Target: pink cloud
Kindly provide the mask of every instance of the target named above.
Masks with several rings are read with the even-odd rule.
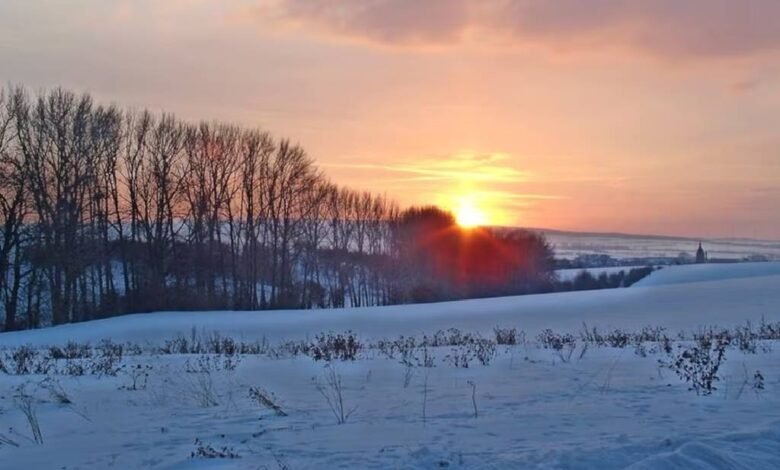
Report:
[[[444,46],[460,44],[469,40],[476,41],[502,39],[511,46],[545,46],[570,50],[614,48],[628,48],[659,56],[672,57],[736,57],[780,50],[780,29],[777,22],[780,17],[780,1],[770,0],[493,0],[276,0],[282,18],[306,29],[391,46],[427,45]]]
[[[470,20],[467,10],[468,2],[457,0],[396,0],[392,1],[378,0],[334,2],[325,0],[284,0],[281,6],[286,18],[308,25],[320,26],[336,34],[361,36],[376,42],[398,44],[421,43],[447,43],[457,41],[463,26]]]

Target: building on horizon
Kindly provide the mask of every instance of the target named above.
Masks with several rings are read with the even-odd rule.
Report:
[[[699,244],[698,248],[696,252],[695,261],[695,263],[699,264],[703,263],[707,263],[708,259],[708,257],[707,253],[703,250],[702,244],[700,241]]]

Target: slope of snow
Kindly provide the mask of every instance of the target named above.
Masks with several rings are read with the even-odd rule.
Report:
[[[655,271],[635,284],[634,287],[654,286],[685,283],[734,279],[773,276],[780,275],[780,262],[755,262],[753,263],[734,263],[720,264],[716,263],[706,264],[696,264],[672,266],[667,266]]]
[[[78,468],[250,469],[263,468],[447,468],[752,469],[780,469],[780,341],[750,355],[729,348],[714,395],[700,398],[670,370],[659,367],[659,360],[670,359],[662,353],[636,354],[633,348],[579,348],[569,361],[532,343],[498,348],[498,354],[488,366],[454,367],[447,357],[455,352],[449,347],[431,348],[435,368],[410,368],[374,350],[354,362],[338,362],[331,365],[341,377],[345,407],[355,412],[340,426],[316,386],[325,382],[326,365],[303,356],[279,359],[245,354],[236,369],[192,373],[200,355],[145,355],[125,357],[125,367],[116,377],[0,375],[0,467],[19,469]],[[300,339],[325,331],[355,330],[362,338],[394,337],[456,327],[489,335],[495,325],[517,326],[532,338],[545,327],[576,334],[585,322],[602,330],[612,327],[637,328],[650,324],[667,327],[671,334],[708,325],[731,326],[750,320],[780,321],[780,275],[764,268],[728,265],[676,276],[687,281],[621,289],[376,308],[314,311],[153,313],[31,331],[0,334],[0,348],[24,344],[43,345],[73,341],[94,343],[103,338],[157,344],[178,334],[188,336],[193,328],[250,340],[267,338],[272,344],[287,339]],[[35,396],[34,407],[42,428],[44,444],[33,444],[25,417],[15,403],[22,384]],[[274,394],[288,416],[279,418],[248,397],[249,387],[261,387]],[[240,459],[192,459],[195,438],[215,448],[229,447]],[[151,366],[146,388],[129,390],[135,365]],[[54,381],[73,403],[61,403],[47,388]],[[203,387],[211,386],[217,405],[202,406]],[[764,390],[753,389],[751,379],[758,369],[766,379]]]
[[[0,334],[0,347],[25,344],[44,345],[73,341],[94,343],[103,338],[110,338],[115,341],[160,342],[178,335],[189,336],[193,328],[199,331],[214,331],[245,340],[267,339],[271,342],[309,337],[324,331],[356,331],[360,336],[377,337],[401,335],[415,335],[453,327],[490,334],[494,326],[515,326],[533,335],[546,328],[578,332],[584,322],[604,328],[616,327],[634,329],[649,325],[659,325],[674,330],[691,330],[710,325],[732,326],[750,320],[756,323],[763,315],[769,320],[780,320],[780,273],[779,275],[641,287],[483,299],[425,304],[326,310],[199,312],[165,312],[133,315],[45,329]],[[759,263],[777,268],[780,263]],[[739,268],[739,265],[723,265],[724,268]],[[725,270],[715,269],[723,277]]]

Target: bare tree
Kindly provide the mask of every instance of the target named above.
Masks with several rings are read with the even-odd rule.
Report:
[[[239,150],[239,169],[241,188],[240,193],[239,213],[244,225],[243,230],[242,276],[243,280],[243,288],[236,291],[239,298],[237,305],[252,309],[260,307],[257,289],[261,281],[259,265],[261,261],[260,236],[261,218],[265,211],[262,205],[264,201],[262,187],[264,183],[262,177],[274,150],[274,145],[269,135],[258,131],[247,131],[242,135]]]
[[[147,256],[143,268],[140,290],[147,299],[162,299],[170,286],[173,265],[177,255],[177,238],[182,228],[182,219],[178,217],[184,182],[181,176],[186,173],[186,163],[183,158],[184,126],[171,115],[166,115],[151,123],[144,144],[145,151],[139,164],[136,201],[138,213],[136,217]],[[181,279],[174,278],[176,288],[181,288]]]
[[[15,147],[14,110],[11,98],[7,98],[5,91],[0,91],[0,227],[2,231],[0,241],[0,294],[3,298],[5,318],[4,329],[8,331],[16,328],[16,315],[19,303],[19,295],[22,279],[22,250],[21,239],[27,211],[24,172],[24,163]]]
[[[25,165],[25,179],[29,189],[41,239],[40,255],[48,283],[54,325],[84,318],[85,309],[79,303],[79,283],[87,256],[82,230],[89,189],[95,182],[96,135],[91,134],[92,99],[85,95],[80,97],[61,89],[40,95],[33,104],[20,88],[14,96],[14,102],[18,143]]]

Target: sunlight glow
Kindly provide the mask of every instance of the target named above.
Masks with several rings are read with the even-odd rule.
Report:
[[[478,207],[469,198],[464,198],[455,210],[456,221],[462,228],[471,228],[479,226],[486,225],[489,221],[486,213]]]

